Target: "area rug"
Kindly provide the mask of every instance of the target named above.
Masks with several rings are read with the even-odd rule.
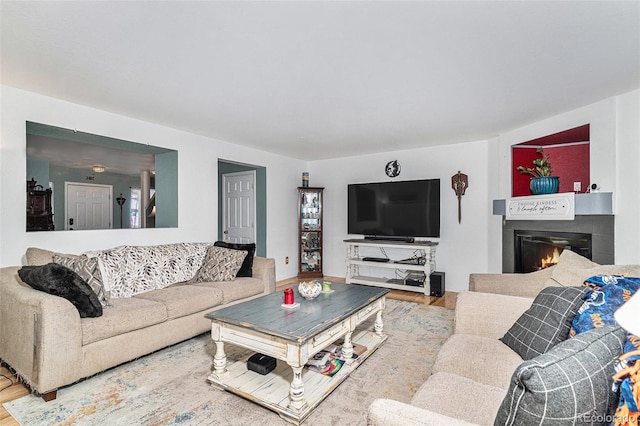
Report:
[[[29,395],[5,404],[7,410],[22,426],[79,425],[144,425],[148,426],[175,425],[289,425],[276,414],[239,396],[210,387],[206,380],[211,369],[215,346],[207,333],[109,370],[70,386],[59,389],[56,400],[46,403],[40,397]],[[437,351],[453,330],[453,311],[448,309],[392,300],[388,300],[384,315],[385,332],[388,336],[388,340],[356,370],[304,421],[303,425],[366,425],[367,408],[375,398],[387,398],[408,402],[429,374]],[[247,350],[231,345],[225,345],[228,359],[238,359],[249,354]],[[373,328],[373,318],[360,326]]]

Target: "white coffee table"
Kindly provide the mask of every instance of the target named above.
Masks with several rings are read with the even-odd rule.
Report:
[[[213,370],[208,379],[212,386],[232,392],[279,413],[281,417],[295,424],[300,424],[312,411],[321,402],[387,339],[383,332],[382,314],[388,289],[368,286],[332,283],[333,293],[323,294],[310,301],[304,300],[295,289],[295,300],[301,305],[295,309],[282,308],[283,294],[278,292],[206,314],[212,322],[212,338],[216,345]],[[247,370],[246,358],[229,363],[224,350],[225,341],[279,359],[275,369],[266,376]],[[338,373],[331,377],[304,369],[305,364],[314,355],[339,339],[343,340],[343,355],[346,361]],[[374,330],[356,330],[356,326],[376,314]],[[354,342],[368,349],[356,358],[352,358]]]

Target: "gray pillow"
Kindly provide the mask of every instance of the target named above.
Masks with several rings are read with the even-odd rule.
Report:
[[[89,258],[85,255],[78,256],[55,253],[52,258],[54,262],[70,269],[79,275],[90,287],[94,292],[103,307],[110,307],[112,306],[108,299],[108,295],[103,285],[102,278],[97,259],[93,258]]]
[[[617,396],[612,390],[612,378],[614,363],[622,352],[626,334],[625,330],[617,326],[609,326],[597,329],[593,329],[560,343],[548,352],[533,359],[522,363],[516,370],[512,376],[509,389],[498,411],[493,425],[556,425],[601,423],[599,419],[605,418],[615,410]]]
[[[514,324],[500,340],[521,356],[525,360],[532,359],[541,354],[545,353],[553,346],[567,339],[573,319],[584,300],[585,296],[589,289],[585,287],[545,287],[536,297],[531,306]]]
[[[247,254],[247,250],[237,250],[215,246],[211,246],[207,251],[206,255],[200,268],[195,275],[191,282],[206,282],[229,281],[235,280],[237,274],[240,269]]]

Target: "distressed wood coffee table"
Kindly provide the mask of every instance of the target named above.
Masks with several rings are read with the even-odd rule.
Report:
[[[209,313],[205,316],[212,320],[212,338],[216,345],[213,369],[208,380],[214,386],[234,393],[279,413],[282,418],[299,425],[312,411],[321,402],[387,339],[383,332],[382,314],[388,289],[368,286],[332,283],[332,293],[321,293],[316,299],[307,301],[294,289],[295,301],[301,305],[295,309],[282,308],[283,294],[278,292]],[[304,366],[311,357],[338,339],[343,339],[343,356],[347,360],[339,371],[331,377],[305,369],[303,373]],[[240,360],[228,362],[224,348],[225,341],[278,359],[276,368],[266,376],[247,370],[246,362],[249,355]],[[356,330],[356,327],[372,315],[376,315],[374,330]],[[353,342],[366,347],[366,351],[353,359]]]

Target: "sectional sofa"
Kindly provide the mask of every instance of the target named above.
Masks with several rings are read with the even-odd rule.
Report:
[[[439,351],[431,375],[419,389],[409,404],[387,399],[374,400],[368,410],[368,424],[384,426],[439,425],[468,425],[577,424],[599,424],[610,423],[611,405],[617,403],[605,399],[610,397],[614,361],[620,354],[627,334],[619,327],[609,326],[568,339],[552,347],[544,354],[525,360],[503,341],[507,333],[534,305],[534,301],[543,300],[540,295],[554,289],[578,292],[585,287],[581,284],[588,278],[602,274],[620,274],[640,278],[640,266],[598,265],[565,249],[557,266],[527,274],[470,274],[469,291],[460,292],[457,299],[454,332]],[[553,388],[557,393],[540,391],[540,387],[548,386],[542,379],[546,375],[555,381]],[[589,398],[597,399],[595,395],[600,395],[600,402],[607,405],[606,413]],[[597,361],[606,363],[606,368],[596,367]],[[572,382],[576,376],[583,388]],[[585,353],[589,359],[587,363],[581,358]],[[581,407],[580,398],[588,398]],[[534,340],[526,337],[525,345]],[[584,371],[583,365],[591,366]]]
[[[204,315],[212,310],[238,303],[275,291],[275,263],[273,259],[254,256],[252,263],[246,276],[214,282],[192,279],[201,271],[211,244],[201,243],[180,243],[172,245],[141,247],[124,246],[104,251],[86,253],[83,259],[93,256],[106,262],[98,262],[103,278],[110,275],[120,287],[105,290],[106,294],[99,296],[104,305],[101,315],[94,317],[81,317],[78,309],[67,299],[35,289],[23,282],[19,275],[20,266],[1,268],[0,273],[0,360],[14,370],[24,383],[47,400],[55,399],[58,389],[102,371],[210,330],[210,322]],[[49,265],[60,257],[73,260],[73,255],[59,255],[51,251],[33,248],[26,252],[27,265]],[[132,291],[125,283],[137,274],[143,278],[136,280],[146,288]],[[112,292],[119,292],[119,297],[113,297]],[[166,253],[174,253],[168,259]]]

